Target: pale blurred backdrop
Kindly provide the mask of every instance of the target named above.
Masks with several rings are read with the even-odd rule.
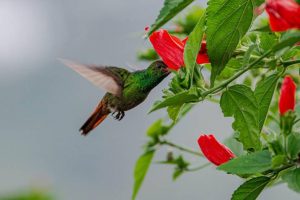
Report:
[[[148,126],[159,117],[164,116],[165,112],[158,112],[148,115],[147,113],[154,101],[160,98],[162,88],[166,87],[168,80],[164,81],[159,87],[153,90],[147,101],[127,114],[121,122],[116,121],[110,117],[87,137],[80,136],[78,129],[87,118],[104,93],[60,63],[56,58],[70,58],[84,63],[107,64],[127,67],[131,66],[143,69],[147,64],[136,61],[136,51],[149,45],[148,41],[143,39],[144,27],[151,24],[156,17],[163,3],[162,0],[13,0],[0,0],[0,122],[1,128],[0,151],[0,195],[8,194],[33,188],[45,188],[61,200],[81,200],[88,199],[111,200],[128,200],[131,196],[133,177],[133,169],[136,159],[142,152],[141,146],[146,142],[145,132]],[[139,200],[188,200],[201,199],[206,200],[229,199],[233,191],[242,181],[237,178],[216,170],[213,166],[201,171],[185,174],[176,181],[172,183],[172,168],[153,163],[138,196]],[[224,118],[218,105],[207,103],[201,103],[170,133],[169,139],[198,150],[196,141],[200,133],[214,133],[218,139],[222,140],[231,134],[231,118]],[[296,200],[300,196],[281,185],[265,191],[259,199],[279,200],[283,199]],[[167,149],[163,149],[153,158],[157,161],[164,158]],[[193,162],[200,163],[205,161],[192,158]],[[205,1],[197,1],[205,6]]]

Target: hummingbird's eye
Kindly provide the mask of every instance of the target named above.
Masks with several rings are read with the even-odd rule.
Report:
[[[157,66],[158,69],[163,69],[164,67],[164,66],[160,64],[158,65]]]
[[[161,61],[160,61],[156,63],[156,68],[160,70],[162,70],[166,68],[166,65]]]

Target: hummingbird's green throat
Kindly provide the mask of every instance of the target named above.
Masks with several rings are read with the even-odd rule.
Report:
[[[147,69],[133,72],[130,72],[125,69],[116,67],[106,66],[102,66],[84,65],[66,60],[62,60],[63,63],[84,77],[95,85],[107,91],[93,113],[83,125],[80,130],[83,135],[86,135],[97,126],[111,113],[115,119],[120,120],[125,116],[125,111],[132,109],[144,101],[151,90],[159,84],[170,72],[165,64],[161,61],[154,61]]]

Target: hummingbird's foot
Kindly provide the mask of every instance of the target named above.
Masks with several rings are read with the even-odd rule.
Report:
[[[125,114],[125,112],[124,111],[120,111],[121,114],[119,120],[122,120],[124,118]]]
[[[112,113],[113,118],[117,120],[118,119],[117,115],[118,117],[118,112],[116,111]]]
[[[116,116],[113,115],[117,112],[112,113],[112,115],[115,119],[120,121],[121,120],[122,120],[125,115],[125,112],[123,111],[118,111]]]

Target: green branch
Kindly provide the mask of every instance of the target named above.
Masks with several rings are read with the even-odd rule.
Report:
[[[193,168],[189,168],[185,170],[188,172],[192,172],[200,170],[206,167],[211,165],[213,163],[207,163]]]
[[[168,141],[166,140],[163,140],[159,141],[160,146],[161,145],[165,145],[175,148],[184,152],[192,154],[198,156],[203,157],[203,156],[200,152],[196,151],[190,149],[176,144]]]
[[[300,64],[300,59],[296,59],[298,60],[283,61],[281,63],[284,67],[288,67],[288,66],[296,64]]]
[[[207,91],[202,94],[203,100],[207,95],[212,94],[218,92],[223,89],[229,84],[238,78],[253,67],[262,60],[270,54],[273,51],[269,50],[261,56],[259,58],[248,65],[245,66],[243,70],[240,71],[233,76],[229,79],[226,81],[215,87],[214,87]]]

